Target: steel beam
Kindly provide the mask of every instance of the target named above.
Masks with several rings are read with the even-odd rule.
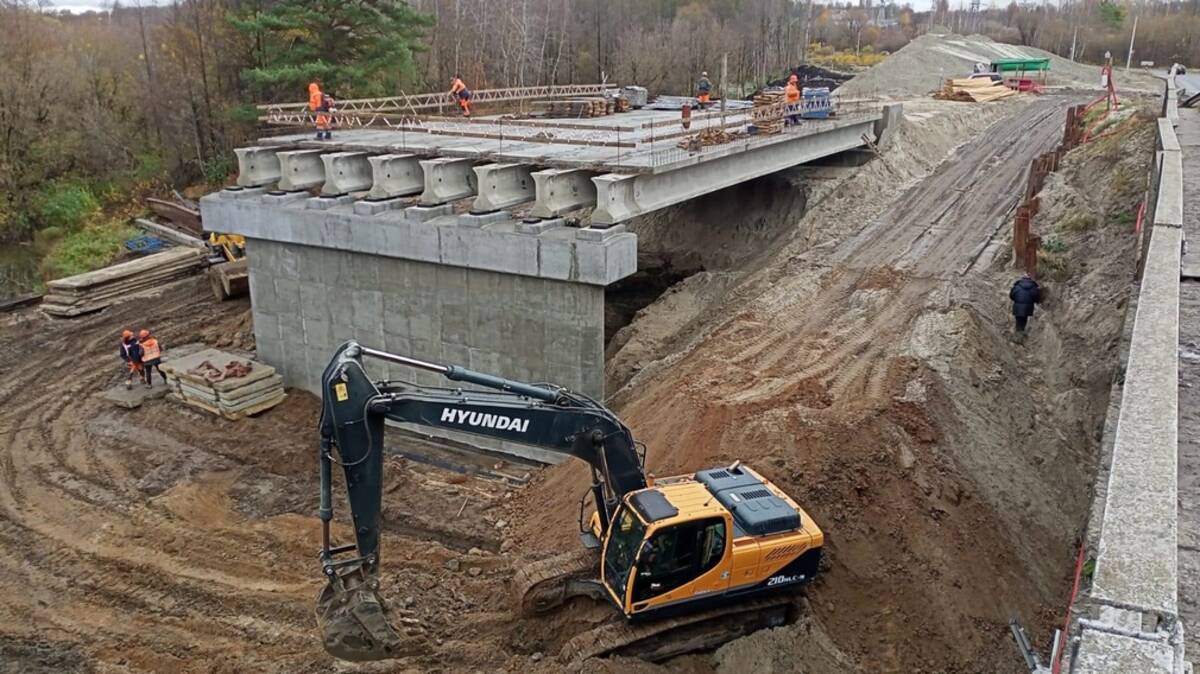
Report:
[[[372,186],[367,198],[375,200],[418,194],[424,190],[424,179],[420,161],[416,155],[408,154],[388,154],[368,157],[372,172]]]
[[[655,174],[626,175],[612,174],[596,176],[592,180],[597,190],[597,206],[592,217],[593,225],[610,225],[777,171],[864,145],[863,133],[873,133],[874,119],[866,119],[862,122],[850,124],[819,133],[801,135],[789,140],[749,147],[741,152],[727,154]]]
[[[591,179],[596,175],[592,172],[576,169],[548,169],[531,173],[535,186],[535,203],[530,215],[540,218],[552,218],[575,209],[594,206],[597,202],[597,189]]]
[[[321,196],[336,196],[356,192],[366,191],[372,187],[372,173],[367,154],[363,152],[335,152],[320,156],[324,166],[325,181],[321,190]]]
[[[285,192],[302,191],[323,185],[325,181],[325,171],[321,156],[324,151],[319,149],[304,149],[306,150],[283,151],[277,153],[281,174],[277,189]]]
[[[531,175],[532,166],[516,163],[483,164],[474,168],[478,193],[472,208],[472,213],[487,213],[511,207],[534,199],[534,182]]]
[[[468,158],[439,158],[419,161],[423,173],[424,181],[424,189],[420,197],[420,205],[425,206],[435,206],[475,195],[477,191],[475,174],[473,168],[475,160]]]
[[[271,185],[279,181],[281,176],[279,161],[276,148],[255,146],[235,149],[239,170],[237,184],[243,187],[254,187]]]

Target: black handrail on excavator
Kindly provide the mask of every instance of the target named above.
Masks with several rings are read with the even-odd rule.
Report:
[[[398,638],[387,626],[376,594],[382,497],[383,438],[385,420],[450,430],[531,445],[555,453],[573,456],[591,465],[592,493],[603,532],[625,494],[647,487],[643,464],[630,430],[606,407],[591,397],[556,386],[522,383],[452,365],[444,365],[372,349],[351,340],[339,347],[321,377],[322,405],[320,420],[320,518],[322,522],[321,567],[329,582],[319,601],[318,613],[324,623],[350,620],[351,627],[326,631],[325,649],[345,659],[376,659],[390,656],[388,642],[398,643]],[[396,380],[371,381],[363,367],[364,356],[438,374],[450,381],[470,384],[487,390],[429,387]],[[356,538],[355,545],[331,545],[332,498],[332,465],[343,466]],[[335,562],[335,556],[356,550],[357,556]],[[364,638],[374,646],[362,647]]]

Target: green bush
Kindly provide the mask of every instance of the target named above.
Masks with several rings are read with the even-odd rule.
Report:
[[[73,230],[79,228],[91,217],[99,212],[100,205],[95,195],[84,185],[74,182],[54,182],[46,186],[33,198],[33,222],[38,228],[55,227],[65,230]]]
[[[54,246],[42,263],[42,274],[48,279],[60,278],[90,271],[104,267],[123,252],[125,241],[137,234],[135,230],[118,221],[96,223],[68,233]]]

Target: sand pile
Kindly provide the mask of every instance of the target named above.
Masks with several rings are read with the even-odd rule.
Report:
[[[997,42],[983,35],[927,34],[917,38],[879,64],[858,75],[839,89],[840,96],[872,96],[900,98],[919,96],[937,90],[946,78],[963,77],[970,73],[974,64],[1002,58],[1050,58],[1051,63],[1047,81],[1049,85],[1085,89],[1098,89],[1100,85],[1100,67],[1074,62],[1043,50]],[[1140,71],[1126,74],[1118,70],[1116,80],[1118,87],[1148,88],[1157,81]]]

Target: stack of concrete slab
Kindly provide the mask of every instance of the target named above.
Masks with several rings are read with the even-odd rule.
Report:
[[[101,310],[122,299],[155,291],[165,284],[194,273],[200,269],[206,257],[206,251],[202,249],[179,247],[95,271],[52,281],[47,284],[47,292],[41,304],[42,311],[52,316],[72,317]]]
[[[172,390],[169,398],[231,420],[235,420],[267,410],[282,402],[286,396],[281,378],[272,367],[243,356],[214,349],[206,349],[162,366],[170,381]]]

